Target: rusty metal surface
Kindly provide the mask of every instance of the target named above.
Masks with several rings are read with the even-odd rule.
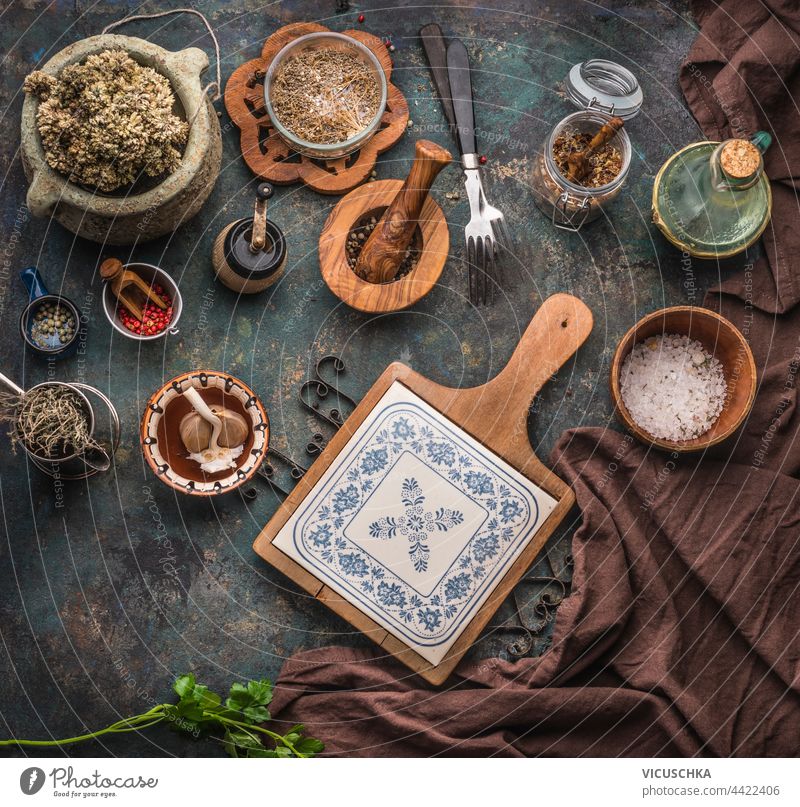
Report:
[[[365,2],[338,16],[334,0],[295,0],[270,5],[199,2],[221,39],[224,78],[259,51],[262,40],[280,24],[313,18],[341,31],[365,13],[364,28],[394,41],[395,80],[409,99],[413,124],[401,143],[378,161],[379,178],[405,176],[417,137],[426,136],[453,148],[415,33],[424,22],[439,21],[446,35],[460,35],[472,54],[479,134],[492,201],[503,209],[517,237],[514,290],[489,309],[475,310],[466,303],[466,275],[459,263],[467,205],[457,167],[446,168],[433,189],[449,220],[453,250],[438,288],[413,310],[391,316],[368,317],[343,307],[324,287],[317,264],[316,239],[335,200],[298,186],[278,189],[269,211],[288,237],[289,253],[285,279],[262,295],[240,299],[213,280],[210,257],[212,241],[223,226],[251,210],[256,181],[241,161],[236,130],[223,111],[223,171],[201,214],[170,236],[134,249],[137,258],[166,268],[180,284],[185,306],[179,336],[141,346],[114,333],[101,313],[98,259],[104,255],[127,259],[132,252],[77,240],[55,223],[30,218],[24,206],[26,185],[17,152],[23,76],[65,45],[95,33],[133,8],[123,3],[24,2],[0,5],[2,224],[0,259],[0,369],[25,387],[51,377],[95,384],[114,400],[124,424],[115,472],[62,486],[38,472],[0,438],[0,490],[4,536],[0,548],[0,736],[69,736],[141,711],[168,698],[174,676],[189,670],[218,690],[235,678],[274,677],[292,652],[333,643],[370,647],[368,641],[259,560],[250,548],[279,501],[262,480],[256,498],[188,499],[159,484],[142,461],[137,438],[145,400],[166,378],[202,366],[235,374],[256,390],[269,410],[276,448],[301,462],[314,432],[333,433],[297,401],[300,386],[321,356],[338,353],[350,368],[340,384],[357,401],[387,364],[397,358],[444,385],[482,385],[504,364],[542,297],[565,290],[585,299],[595,314],[595,331],[577,356],[542,392],[529,423],[530,440],[543,459],[565,427],[614,424],[606,387],[607,366],[618,339],[637,318],[662,305],[702,301],[703,290],[728,269],[688,262],[662,240],[648,220],[652,177],[668,154],[699,136],[676,85],[677,68],[695,34],[685,2],[604,3],[486,0],[480,9],[452,2],[425,9],[409,2]],[[608,221],[596,222],[577,235],[555,230],[534,205],[528,188],[533,155],[552,125],[572,110],[559,84],[573,63],[595,56],[615,58],[637,73],[645,91],[644,111],[628,125],[635,151],[631,176]],[[16,323],[25,298],[18,271],[36,263],[49,283],[81,306],[88,320],[87,341],[75,357],[52,366],[23,351]],[[217,754],[222,750],[159,731],[70,748],[73,755]],[[552,607],[562,594],[538,578],[516,593],[526,624],[542,627],[529,652],[543,652],[552,626]],[[145,36],[169,48],[211,45],[194,19],[130,24],[123,33]],[[470,657],[494,657],[516,639],[515,602],[510,598]],[[566,525],[531,572],[535,578],[569,577],[569,536],[575,523]],[[288,469],[276,466],[275,474],[289,485]]]

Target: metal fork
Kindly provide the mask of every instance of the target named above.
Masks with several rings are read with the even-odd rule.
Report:
[[[500,244],[507,248],[510,243],[503,215],[498,209],[488,204],[481,180],[474,121],[474,113],[469,60],[466,48],[460,40],[452,40],[447,49],[447,68],[454,113],[457,138],[460,150],[466,190],[470,205],[471,217],[465,229],[470,301],[476,305],[485,305],[493,299],[494,289],[498,283],[497,262]]]
[[[466,254],[469,282],[469,299],[473,305],[484,305],[493,298],[495,261],[497,247],[492,226],[482,206],[482,189],[478,168],[477,155],[467,155],[461,158],[464,171],[466,191],[470,207],[470,219],[465,228]]]
[[[484,215],[489,221],[492,227],[496,240],[503,249],[511,249],[512,243],[511,235],[503,213],[497,208],[493,206],[489,203],[484,191],[479,172],[478,176],[480,181],[481,207]]]

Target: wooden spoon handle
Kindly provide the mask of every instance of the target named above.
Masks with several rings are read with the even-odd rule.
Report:
[[[110,258],[103,261],[99,267],[100,275],[107,280],[112,280],[121,274],[124,270],[124,266],[120,260],[115,258]]]
[[[154,290],[151,283],[145,280],[133,271],[125,271],[122,277],[122,281],[121,286],[126,287],[132,285],[139,289],[150,302],[162,309],[167,309],[167,304]]]
[[[588,160],[593,154],[612,139],[624,127],[624,120],[618,117],[613,117],[601,127],[584,150],[580,152],[571,154],[568,158],[569,174],[568,178],[573,181],[580,181],[588,171]]]
[[[441,146],[427,140],[421,140],[416,143],[414,163],[402,187],[387,209],[360,252],[355,268],[356,274],[368,282],[383,283],[393,279],[401,263],[406,249],[411,241],[421,210],[431,186],[438,173],[452,160],[451,153]]]

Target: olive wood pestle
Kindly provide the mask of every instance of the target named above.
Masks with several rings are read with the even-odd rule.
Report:
[[[624,127],[624,120],[618,117],[611,117],[598,131],[585,149],[580,152],[574,152],[568,156],[568,179],[572,181],[580,181],[589,171],[589,158],[598,150],[612,139]]]
[[[433,182],[438,174],[452,159],[450,152],[441,146],[428,140],[419,140],[416,144],[414,162],[404,183],[365,243],[358,257],[354,271],[360,278],[373,283],[384,283],[394,279],[401,264],[406,250],[413,237],[423,205]]]

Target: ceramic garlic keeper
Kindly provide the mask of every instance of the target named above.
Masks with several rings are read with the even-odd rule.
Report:
[[[142,419],[140,437],[145,461],[163,483],[183,493],[198,496],[212,496],[233,491],[254,476],[268,452],[270,429],[267,414],[262,404],[251,388],[238,379],[225,373],[208,370],[196,370],[171,379],[152,395],[147,405]],[[241,415],[250,426],[242,454],[236,459],[236,468],[215,473],[207,473],[201,470],[200,465],[190,457],[181,439],[179,431],[182,417],[192,410],[192,405],[182,393],[189,385],[197,390],[208,405],[224,406]]]

